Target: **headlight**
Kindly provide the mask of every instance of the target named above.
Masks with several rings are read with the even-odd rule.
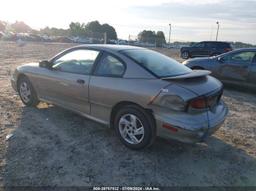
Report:
[[[166,95],[161,98],[160,105],[163,107],[177,111],[185,111],[186,107],[186,103],[183,99],[178,96],[174,95]]]
[[[188,64],[187,60],[186,60],[181,63],[184,65]]]

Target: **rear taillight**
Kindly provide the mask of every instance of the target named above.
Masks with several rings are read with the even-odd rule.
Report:
[[[205,98],[204,97],[200,97],[196,99],[190,101],[189,105],[191,108],[198,109],[202,109],[207,108],[207,103]]]
[[[232,49],[230,48],[225,48],[224,51],[227,52],[232,51]]]

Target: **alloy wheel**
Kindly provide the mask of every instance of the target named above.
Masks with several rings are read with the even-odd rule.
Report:
[[[122,116],[121,117],[119,121],[119,130],[120,134],[124,140],[128,143],[133,144],[137,144],[141,143],[144,137],[144,127],[142,123],[138,117],[133,114],[126,114]]]
[[[30,101],[31,95],[31,90],[28,84],[24,81],[20,84],[20,95],[24,102],[27,103]]]

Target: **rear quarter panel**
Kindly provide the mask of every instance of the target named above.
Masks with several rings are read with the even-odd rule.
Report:
[[[152,79],[118,78],[108,77],[92,76],[90,82],[89,98],[91,105],[91,115],[104,121],[109,122],[111,111],[113,107],[117,104],[121,102],[131,102],[139,105],[145,108],[150,108],[149,103],[153,96],[157,95],[161,89],[161,88],[166,86],[170,83],[160,80],[156,79]]]

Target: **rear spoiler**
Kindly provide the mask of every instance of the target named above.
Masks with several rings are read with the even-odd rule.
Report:
[[[207,70],[193,70],[193,71],[189,73],[176,76],[168,77],[161,78],[161,79],[166,80],[170,80],[174,79],[172,80],[178,79],[176,80],[183,79],[194,78],[206,76],[210,74],[211,74],[211,72]]]

